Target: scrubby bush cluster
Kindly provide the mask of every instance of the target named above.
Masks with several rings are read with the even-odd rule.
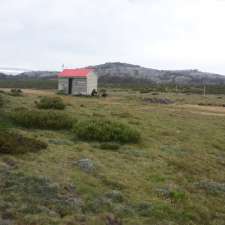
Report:
[[[102,89],[98,92],[100,92],[100,96],[105,97],[109,96],[108,95],[107,91],[105,90],[107,89]]]
[[[30,110],[23,108],[19,108],[21,109],[17,109],[13,112],[9,113],[9,117],[17,124],[27,128],[51,129],[67,129],[72,127],[73,121],[67,114],[60,112],[53,111],[47,110],[49,111],[34,110]]]
[[[34,139],[25,137],[19,134],[11,132],[4,131],[0,131],[0,154],[21,154],[29,152],[36,152],[41,150],[47,148],[47,144],[41,141]]]
[[[130,143],[135,143],[139,141],[140,139],[140,135],[138,131],[125,124],[120,123],[115,121],[105,120],[92,119],[90,120],[80,121],[75,124],[74,129],[73,129],[78,138],[85,140],[92,141],[108,142],[113,141],[113,142]]]
[[[11,89],[9,95],[14,96],[22,96],[23,93],[21,89],[16,88],[12,88],[14,89]]]
[[[65,109],[66,106],[62,99],[59,97],[50,97],[44,96],[46,97],[42,97],[39,102],[35,102],[37,107],[37,108],[42,109],[57,109],[61,110]]]

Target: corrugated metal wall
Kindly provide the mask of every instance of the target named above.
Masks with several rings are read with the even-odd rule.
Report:
[[[68,94],[68,88],[69,84],[68,80],[70,79],[66,78],[59,78],[58,81],[58,90],[61,91],[62,91],[66,94]]]
[[[87,94],[90,95],[91,95],[92,91],[95,89],[97,92],[97,85],[98,87],[97,82],[97,77],[96,73],[92,72],[87,78]]]
[[[87,95],[87,79],[85,78],[73,78],[72,89],[72,95]]]

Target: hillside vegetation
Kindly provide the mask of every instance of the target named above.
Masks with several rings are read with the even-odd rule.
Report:
[[[90,66],[88,67],[94,69],[97,74],[99,79],[99,83],[101,86],[134,87],[158,86],[169,86],[178,85],[184,87],[191,87],[189,86],[202,87],[203,85],[214,86],[221,86],[225,87],[225,76],[217,74],[204,72],[200,71],[196,69],[184,70],[161,70],[143,67],[125,63],[115,62],[113,63],[107,63],[94,66]],[[15,84],[17,88],[40,88],[44,89],[49,88],[54,88],[58,87],[56,82],[58,71],[28,71],[20,74],[16,76],[7,76],[0,73],[0,87],[4,87],[13,88]]]
[[[109,89],[107,97],[82,97],[60,96],[61,100],[57,100],[55,92],[47,90],[23,90],[22,96],[16,96],[10,95],[8,90],[1,91],[0,96],[1,101],[0,110],[0,181],[0,224],[33,225],[210,225],[224,225],[225,217],[225,176],[223,172],[225,168],[225,95],[211,95],[193,94],[132,90],[134,89]],[[59,101],[64,107],[60,110],[55,108]],[[44,103],[44,107],[37,107],[40,102]]]

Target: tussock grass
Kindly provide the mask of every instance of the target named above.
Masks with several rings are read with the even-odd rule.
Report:
[[[89,141],[110,142],[131,143],[136,143],[140,141],[140,133],[135,129],[125,124],[114,121],[108,120],[92,119],[90,120],[85,120],[77,122],[74,127],[73,130],[77,137],[83,140]]]
[[[67,114],[60,112],[52,111],[30,110],[23,108],[19,108],[21,109],[17,109],[9,114],[9,116],[12,120],[14,122],[17,124],[26,128],[30,128],[49,129],[56,129],[54,130],[63,129],[68,129],[72,128],[73,122],[73,121]]]
[[[37,108],[42,109],[56,109],[61,110],[65,109],[66,106],[62,99],[63,98],[58,97],[54,97],[44,96],[46,97],[42,97],[39,102],[35,102],[35,103],[37,107]]]
[[[36,224],[32,218],[33,215],[40,215],[38,216],[48,215],[44,224],[54,224],[52,218],[58,219],[75,212],[79,212],[81,207],[81,202],[75,191],[71,190],[65,191],[56,183],[51,182],[47,177],[30,176],[20,172],[15,173],[10,171],[8,174],[0,173],[1,181],[1,191],[4,192],[4,195],[1,199],[1,203],[8,202],[7,210],[10,211],[17,210],[17,216],[22,218],[23,223],[15,223],[18,224]],[[54,217],[49,216],[50,211],[54,216]],[[31,221],[27,221],[30,217]],[[38,221],[42,218],[41,216]],[[1,207],[1,212],[3,211]]]

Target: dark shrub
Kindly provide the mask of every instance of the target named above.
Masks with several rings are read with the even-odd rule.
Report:
[[[2,107],[4,103],[3,98],[0,94],[0,107]]]
[[[106,89],[101,89],[100,92],[100,96],[105,97],[109,96],[108,95]]]
[[[146,89],[148,88],[144,89],[141,89],[140,92],[142,94],[148,93],[152,92],[152,89]]]
[[[116,143],[111,142],[108,142],[100,144],[99,148],[100,146],[100,149],[107,150],[118,150],[120,147],[120,145]]]
[[[13,88],[12,90],[11,88],[9,95],[14,96],[22,96],[23,93],[21,89]]]
[[[142,100],[146,103],[155,104],[171,104],[176,103],[174,101],[166,98],[145,98]]]
[[[38,140],[30,138],[25,137],[19,134],[14,133],[5,131],[1,130],[3,131],[0,131],[0,154],[21,154],[31,152],[36,152],[41,150],[47,148],[47,144]]]
[[[42,109],[57,109],[61,110],[65,109],[66,106],[63,101],[60,97],[49,97],[45,96],[47,97],[42,97],[39,102],[35,102],[37,107],[37,108]]]
[[[98,93],[97,93],[96,89],[93,89],[91,95],[92,96],[97,96]]]
[[[131,143],[135,143],[139,141],[140,139],[140,135],[138,131],[125,124],[120,123],[118,122],[107,120],[100,120],[96,119],[96,120],[92,119],[92,120],[81,121],[75,124],[74,131],[76,133],[77,137],[84,140],[93,141],[108,142],[113,141],[111,142]]]
[[[73,120],[66,114],[61,112],[52,111],[30,110],[22,108],[21,109],[17,109],[13,112],[9,113],[9,117],[17,124],[27,128],[52,129],[68,129],[72,127]]]

